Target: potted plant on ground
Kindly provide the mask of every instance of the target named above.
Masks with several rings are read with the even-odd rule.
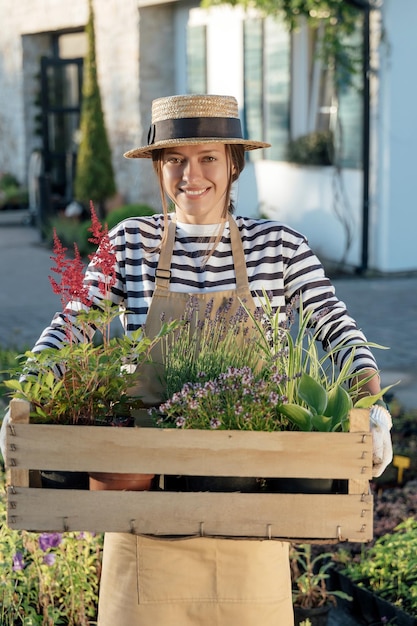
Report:
[[[336,598],[351,600],[352,598],[341,590],[329,590],[328,583],[330,576],[329,570],[333,567],[332,554],[327,552],[314,555],[312,544],[292,545],[290,552],[290,559],[293,590],[293,599],[295,626],[299,625],[309,619],[311,626],[326,626],[331,608],[336,605]]]
[[[115,253],[108,236],[107,227],[102,227],[91,203],[92,231],[91,242],[97,247],[97,251],[89,257],[94,266],[101,269],[105,279],[98,287],[99,296],[96,303],[91,300],[87,288],[83,283],[84,264],[74,244],[74,258],[68,258],[59,238],[54,234],[53,260],[56,265],[51,269],[58,278],[50,277],[54,292],[60,295],[63,309],[63,320],[68,322],[67,337],[60,349],[48,348],[38,351],[29,351],[21,356],[21,366],[13,372],[20,377],[3,383],[13,392],[13,397],[29,402],[31,406],[31,421],[40,423],[115,426],[134,426],[134,420],[131,413],[140,400],[134,393],[134,385],[138,375],[137,368],[151,357],[151,351],[161,338],[178,326],[175,322],[163,324],[159,335],[153,339],[146,338],[141,330],[120,336],[112,333],[112,322],[119,315],[119,311],[110,300],[110,290],[115,281]],[[104,488],[100,477],[96,488]],[[71,301],[71,310],[65,307]]]
[[[389,532],[377,538],[373,546],[363,547],[360,553],[349,557],[346,552],[336,555],[342,565],[338,573],[342,582],[350,584],[354,599],[352,610],[363,614],[366,610],[369,621],[381,623],[395,623],[407,626],[415,626],[417,611],[417,577],[416,572],[417,522],[414,517],[408,517]]]

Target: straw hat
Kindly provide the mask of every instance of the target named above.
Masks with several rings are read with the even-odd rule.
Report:
[[[240,121],[238,115],[238,105],[235,97],[216,95],[178,95],[155,99],[152,104],[152,121],[148,135],[148,145],[130,150],[123,155],[127,158],[151,158],[153,150],[174,146],[207,143],[240,144],[247,150],[270,147],[270,144],[257,141],[251,141],[243,138]]]

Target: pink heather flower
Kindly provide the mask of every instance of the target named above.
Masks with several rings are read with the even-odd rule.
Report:
[[[221,426],[221,422],[220,420],[216,418],[212,418],[210,421],[210,428],[215,429],[219,428]]]
[[[12,567],[13,571],[22,571],[25,567],[24,559],[23,558],[23,554],[19,551],[14,554],[13,559],[13,565]]]

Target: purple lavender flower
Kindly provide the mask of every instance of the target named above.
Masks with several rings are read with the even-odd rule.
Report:
[[[17,551],[13,557],[13,565],[12,567],[13,571],[22,571],[25,567],[24,559],[23,558],[23,554],[19,551]]]
[[[44,553],[50,548],[55,548],[59,546],[62,540],[62,535],[59,533],[42,533],[39,538],[39,546]]]

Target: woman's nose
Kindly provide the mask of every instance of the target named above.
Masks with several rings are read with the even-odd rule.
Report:
[[[198,162],[191,159],[188,159],[185,164],[183,174],[184,178],[185,178],[189,181],[193,180],[197,178],[201,177],[201,168]]]

